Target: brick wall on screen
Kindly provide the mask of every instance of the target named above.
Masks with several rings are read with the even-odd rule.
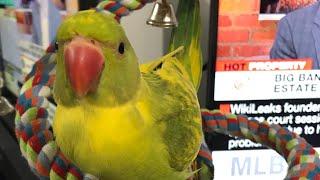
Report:
[[[260,0],[219,0],[219,19],[217,60],[228,59],[228,60],[235,59],[239,59],[243,60],[252,59],[269,59],[269,52],[271,48],[276,32],[277,28],[277,21],[259,21],[258,19],[260,7]]]

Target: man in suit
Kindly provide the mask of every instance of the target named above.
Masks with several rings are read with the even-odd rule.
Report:
[[[311,58],[313,61],[313,69],[320,69],[320,0],[314,4],[310,6],[291,12],[281,19],[278,25],[278,30],[275,41],[271,50],[270,55],[271,59],[284,59]]]

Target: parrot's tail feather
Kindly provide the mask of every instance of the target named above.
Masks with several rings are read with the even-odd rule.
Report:
[[[194,86],[198,89],[200,84],[202,71],[202,56],[200,44],[200,31],[201,27],[200,10],[199,0],[180,0],[177,12],[178,23],[179,23],[178,27],[173,30],[169,47],[169,51],[172,51],[176,49],[181,46],[184,46],[184,53],[181,53],[178,58],[184,66],[186,70],[189,74]]]

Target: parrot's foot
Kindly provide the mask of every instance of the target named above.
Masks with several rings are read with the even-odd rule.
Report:
[[[193,173],[192,176],[187,179],[188,180],[200,180],[200,177],[198,164],[196,160],[194,160],[190,166],[189,168],[192,173]]]
[[[214,178],[213,173],[214,172],[210,171],[206,164],[200,162],[199,164],[197,161],[198,160],[194,160],[189,169],[190,169],[191,172],[193,172],[192,176],[187,179],[188,180],[212,180]]]

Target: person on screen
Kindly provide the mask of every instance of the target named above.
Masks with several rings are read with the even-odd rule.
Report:
[[[320,5],[320,1],[317,2],[307,7],[302,8],[292,12],[288,14],[283,18],[279,21],[277,34],[270,53],[270,59],[287,59],[310,58],[313,60],[313,69],[320,69]]]
[[[275,13],[277,12],[279,0],[261,0],[260,8],[260,12],[263,13]]]

